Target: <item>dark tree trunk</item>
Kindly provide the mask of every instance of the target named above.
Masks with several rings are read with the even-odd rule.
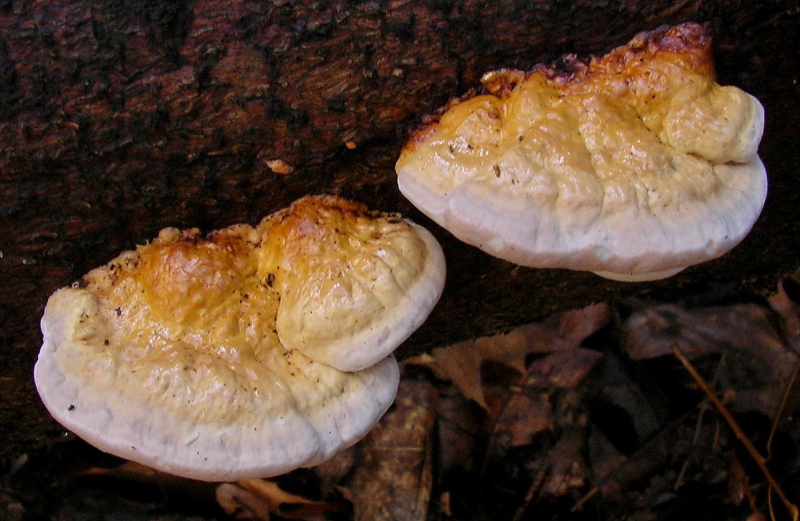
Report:
[[[57,439],[62,432],[40,405],[30,375],[41,340],[38,323],[48,294],[168,226],[216,228],[239,222],[253,222],[306,193],[334,193],[365,202],[374,209],[399,211],[429,226],[443,243],[449,263],[448,283],[442,300],[426,325],[401,348],[400,357],[437,345],[507,328],[557,311],[636,294],[674,295],[721,284],[738,291],[770,291],[779,277],[797,268],[800,245],[798,164],[800,11],[794,0],[764,2],[616,0],[478,2],[241,0],[4,0],[0,5],[0,421],[3,454],[23,452]],[[772,187],[764,214],[747,240],[729,255],[665,281],[648,284],[615,284],[590,274],[516,268],[459,243],[414,210],[395,189],[394,162],[408,127],[450,98],[476,86],[483,71],[503,67],[527,68],[569,52],[601,54],[642,30],[689,20],[708,23],[714,37],[719,81],[740,86],[763,100],[769,118],[761,150]]]

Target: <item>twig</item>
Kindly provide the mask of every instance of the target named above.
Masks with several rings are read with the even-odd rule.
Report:
[[[698,441],[703,424],[705,413],[709,409],[706,397],[701,405],[695,426],[695,430],[692,442],[694,446]],[[687,458],[684,463],[675,481],[674,490],[677,490],[683,483],[683,478],[691,462],[690,458]],[[726,362],[726,357],[727,351],[723,351],[712,381],[712,385],[716,385],[719,380],[719,376]]]
[[[537,492],[539,492],[547,474],[547,470],[541,470],[531,484],[524,500],[523,504],[519,506],[513,518],[513,521],[520,521],[523,517],[526,511]]]
[[[771,487],[785,505],[794,521],[798,521],[800,514],[797,506],[792,503],[784,493],[781,487],[768,468],[764,459],[740,427],[729,411],[713,392],[703,378],[696,370],[689,360],[685,357],[677,345],[673,344],[671,347],[673,353],[695,380],[705,393],[729,425],[736,436],[745,447],[747,451],[762,471]]]
[[[586,503],[601,491],[601,486],[595,486],[588,492],[571,508],[570,513],[575,513],[581,510]]]
[[[671,444],[670,440],[676,439],[675,430],[678,426],[687,423],[690,413],[688,412],[663,427],[648,439],[638,449],[604,477],[571,508],[572,513],[579,511],[594,497],[603,491],[603,487],[613,482],[623,488],[631,481],[631,477],[625,474],[633,468],[634,476],[642,476],[665,463],[664,450],[670,450]],[[647,461],[647,470],[641,470],[641,460]]]

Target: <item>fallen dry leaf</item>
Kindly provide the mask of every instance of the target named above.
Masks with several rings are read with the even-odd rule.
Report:
[[[424,521],[427,517],[433,487],[433,436],[436,419],[436,390],[429,381],[402,379],[394,406],[358,445],[359,463],[355,470],[349,490],[357,521],[367,520],[374,521],[401,519],[407,521]]]
[[[342,512],[348,510],[343,504],[330,501],[314,501],[283,490],[274,482],[261,479],[252,479],[220,484],[216,490],[216,497],[218,503],[228,515],[240,520],[270,521],[271,515],[276,515],[284,519],[310,521],[325,520],[325,513]]]
[[[576,387],[588,374],[603,357],[603,353],[583,348],[575,348],[573,349],[557,351],[544,356],[533,361],[528,369],[525,379],[525,385],[540,388],[552,388],[571,389]]]
[[[521,392],[512,393],[511,397],[505,401],[497,419],[494,424],[493,435],[503,434],[502,438],[506,440],[508,447],[517,447],[530,444],[534,435],[552,427],[552,406],[546,393],[531,393],[521,390]]]
[[[356,464],[357,452],[357,446],[353,446],[339,452],[332,458],[314,467],[313,472],[319,480],[321,497],[327,497],[346,477],[352,470]]]
[[[728,455],[729,462],[728,483],[727,481],[728,492],[731,502],[738,506],[746,499],[750,500],[751,507],[755,507],[755,501],[754,494],[750,485],[748,476],[743,466],[735,452],[731,451]]]
[[[592,425],[590,429],[587,441],[587,459],[591,469],[592,476],[596,482],[602,482],[626,461],[627,457],[622,453],[618,449],[601,430]]]
[[[248,520],[269,521],[271,517],[272,504],[260,498],[256,495],[233,483],[223,483],[218,486],[216,490],[216,499],[221,508],[230,516],[238,520]]]
[[[563,340],[564,345],[569,346],[578,346],[587,338],[603,328],[611,322],[611,311],[610,306],[606,303],[597,303],[581,309],[568,311],[558,316],[558,324],[557,329],[559,334]]]
[[[650,306],[634,303],[634,312],[622,325],[622,349],[632,360],[643,360],[671,354],[671,346],[676,343],[688,359],[692,360],[705,355],[719,352],[721,347],[729,345],[741,350],[748,349],[756,343],[783,350],[783,342],[775,328],[768,310],[759,304],[747,303],[697,308],[687,308],[679,304],[665,304]]]
[[[481,371],[485,362],[495,362],[511,368],[523,376],[527,368],[526,362],[529,356],[536,354],[547,354],[555,351],[572,350],[580,345],[583,340],[606,325],[611,318],[608,304],[599,303],[580,310],[571,311],[553,317],[540,323],[534,323],[519,327],[506,334],[493,335],[434,349],[430,355],[423,355],[407,360],[407,364],[423,365],[432,369],[437,378],[450,381],[467,397],[488,411],[488,405],[485,398]]]
[[[732,305],[687,309],[677,304],[666,304],[638,309],[622,324],[622,349],[632,360],[641,360],[670,355],[673,346],[677,346],[688,360],[695,360],[714,354],[725,353],[716,377],[722,394],[730,390],[731,397],[727,404],[733,412],[759,411],[771,418],[775,414],[792,371],[798,360],[798,354],[789,348],[777,327],[769,308],[753,303],[741,303]]]
[[[781,327],[787,339],[791,346],[796,352],[800,352],[800,284],[795,279],[789,278],[779,283],[777,292],[769,297],[768,301],[773,310],[778,314],[781,319]]]
[[[438,416],[437,420],[439,440],[438,449],[438,461],[442,474],[456,467],[460,467],[466,471],[472,471],[475,456],[477,440],[482,428],[482,421],[478,417],[473,402],[456,390],[452,385],[440,390],[438,405]]]
[[[434,349],[432,354],[425,354],[407,359],[404,364],[426,366],[433,370],[436,377],[443,380],[450,381],[459,389],[464,396],[474,401],[483,407],[487,408],[480,379],[480,368],[482,361],[480,352],[472,347],[473,342],[464,342]]]
[[[550,452],[546,461],[547,469],[547,478],[543,486],[543,492],[551,496],[559,496],[564,495],[571,491],[579,489],[585,484],[586,474],[584,470],[586,466],[582,455],[585,448],[585,441],[581,432],[575,431],[570,431],[561,437]]]
[[[509,448],[530,444],[534,435],[553,427],[553,412],[550,396],[553,389],[574,389],[585,377],[602,357],[602,353],[580,348],[552,352],[534,360],[526,372],[523,385],[510,387],[510,392],[503,393],[496,405],[489,407],[490,414],[489,421],[493,423],[492,434],[493,440],[502,440],[505,445],[500,452],[504,452]]]

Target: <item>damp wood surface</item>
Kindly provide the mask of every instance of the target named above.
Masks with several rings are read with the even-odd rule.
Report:
[[[297,1],[247,2],[116,0],[8,1],[0,3],[0,430],[3,456],[57,442],[64,431],[48,417],[33,388],[31,373],[41,342],[38,322],[49,294],[120,253],[156,236],[162,227],[215,229],[239,222],[254,222],[308,193],[332,193],[366,203],[373,209],[398,212],[428,227],[442,243],[448,262],[448,279],[442,299],[426,324],[397,351],[402,359],[439,346],[500,331],[558,312],[635,295],[681,297],[713,287],[734,293],[774,291],[776,280],[798,268],[800,184],[797,177],[800,80],[800,5],[792,0],[766,2],[636,1],[525,2]],[[724,258],[688,270],[668,280],[644,284],[616,283],[586,273],[518,268],[460,243],[415,210],[397,191],[394,164],[408,130],[449,99],[477,86],[482,72],[502,67],[528,69],[540,62],[552,62],[565,53],[602,54],[641,31],[685,21],[706,22],[713,37],[719,83],[736,85],[760,98],[768,115],[760,152],[770,178],[770,191],[764,212],[748,238]]]

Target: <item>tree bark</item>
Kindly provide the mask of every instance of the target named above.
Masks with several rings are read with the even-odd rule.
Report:
[[[168,226],[215,229],[239,222],[253,222],[307,193],[333,193],[367,203],[372,209],[401,212],[427,226],[442,242],[448,261],[448,282],[441,301],[427,323],[399,350],[401,357],[447,343],[502,330],[559,311],[638,294],[677,295],[723,285],[735,291],[770,292],[778,279],[797,268],[800,249],[798,153],[800,12],[795,0],[765,2],[617,0],[467,2],[395,0],[388,1],[214,0],[6,0],[0,3],[0,274],[0,429],[2,456],[28,451],[59,439],[63,431],[45,414],[32,385],[31,371],[42,339],[37,326],[48,294]],[[393,165],[408,129],[450,98],[478,85],[482,72],[502,67],[528,69],[538,62],[552,62],[565,53],[602,54],[641,31],[688,20],[707,23],[714,38],[719,82],[736,85],[759,97],[767,109],[767,127],[760,152],[770,175],[770,194],[764,213],[747,240],[724,258],[688,270],[669,280],[646,284],[614,283],[586,273],[518,268],[462,244],[418,213],[397,191]]]

